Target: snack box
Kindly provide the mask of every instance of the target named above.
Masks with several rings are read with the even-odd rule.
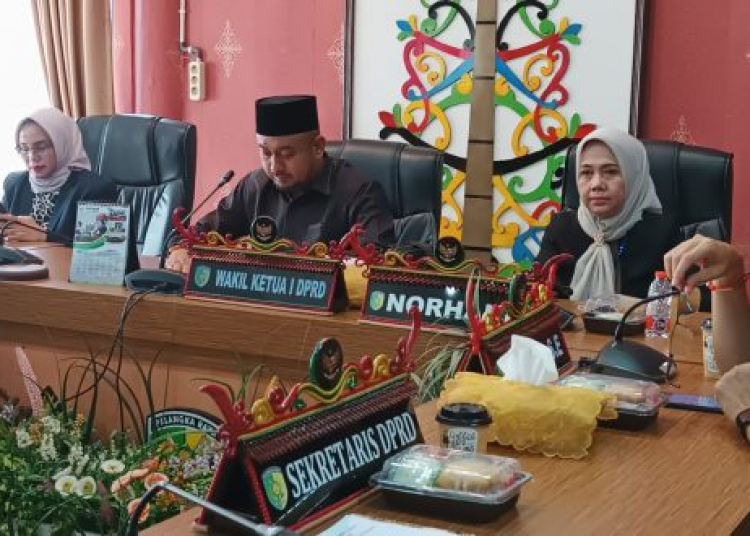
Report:
[[[578,372],[562,378],[555,383],[560,385],[578,387],[607,392],[616,395],[617,399],[616,408],[618,412],[618,418],[614,420],[604,420],[598,422],[600,426],[631,430],[640,430],[651,424],[656,418],[661,407],[666,403],[668,396],[662,392],[658,384],[651,382],[592,373]]]
[[[415,445],[387,459],[382,470],[371,477],[370,483],[379,487],[390,504],[411,511],[419,510],[427,515],[452,518],[467,522],[489,522],[516,505],[522,486],[531,479],[531,474],[521,471],[518,461],[511,458],[454,450],[428,445]]]

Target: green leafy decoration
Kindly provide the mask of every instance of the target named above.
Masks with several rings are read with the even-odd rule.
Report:
[[[553,35],[556,31],[556,26],[553,22],[548,19],[545,19],[540,22],[539,29],[542,35],[546,37]]]
[[[428,17],[423,20],[420,25],[420,30],[426,35],[432,37],[436,37],[443,33],[452,23],[457,14],[457,10],[455,8],[451,8],[447,13],[446,18],[438,28],[437,21]],[[420,0],[423,7],[428,8],[430,7],[431,3],[424,0]],[[454,0],[456,4],[460,4],[461,0]],[[443,10],[437,13],[446,12],[447,11]]]
[[[452,170],[448,166],[444,166],[443,169],[442,185],[442,189],[445,190],[451,182],[453,179],[453,175]]]
[[[402,120],[402,109],[400,104],[396,103],[393,107],[393,111],[392,112],[393,118],[397,127],[403,127]]]
[[[518,190],[524,186],[524,178],[516,174],[509,180],[507,186],[512,198],[520,203],[531,203],[547,199],[559,201],[560,197],[551,186],[555,171],[560,167],[563,157],[559,155],[550,155],[545,159],[546,169],[544,179],[540,182],[539,186],[530,192],[521,192]]]
[[[437,21],[428,17],[422,21],[420,25],[420,30],[425,34],[431,36],[435,35],[435,32],[437,28]]]
[[[430,359],[425,360],[422,365],[412,374],[412,379],[417,387],[417,399],[419,403],[423,403],[438,398],[443,388],[444,382],[456,375],[457,369],[465,350],[465,346],[457,346],[447,345],[437,350],[439,351]]]
[[[569,132],[571,133],[575,133],[578,129],[581,123],[581,118],[580,114],[576,112],[571,116],[570,121]]]

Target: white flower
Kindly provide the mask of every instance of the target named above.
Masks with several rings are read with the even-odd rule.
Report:
[[[42,436],[40,448],[39,448],[41,457],[45,461],[53,461],[57,459],[57,453],[53,438],[51,435],[46,434]]]
[[[59,420],[53,416],[46,416],[40,419],[43,425],[46,432],[53,435],[59,434],[62,430],[61,425]]]
[[[55,482],[55,488],[61,495],[65,496],[69,495],[75,491],[78,481],[76,477],[69,475],[67,475],[62,477]]]
[[[19,448],[26,448],[32,444],[31,436],[26,430],[22,429],[17,429],[16,434],[17,444]]]
[[[52,478],[55,482],[56,481],[65,476],[66,476],[70,475],[72,471],[72,467],[66,467],[66,468],[62,470],[55,474]]]
[[[75,465],[83,456],[83,449],[82,445],[77,443],[70,446],[70,451],[68,457],[68,461],[71,465]]]
[[[90,456],[86,453],[79,461],[75,472],[77,476],[80,476],[85,470],[87,466],[90,459]]]
[[[125,465],[120,461],[116,459],[109,459],[102,462],[100,467],[105,473],[114,475],[122,473],[125,469]]]
[[[0,417],[7,422],[12,424],[17,416],[17,411],[15,407],[11,404],[6,402],[0,409]]]
[[[97,488],[96,482],[91,476],[87,476],[77,481],[74,492],[78,495],[86,498],[94,496],[96,494]]]

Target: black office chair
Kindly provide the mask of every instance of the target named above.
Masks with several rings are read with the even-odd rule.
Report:
[[[92,170],[118,185],[120,191],[119,202],[132,205],[135,220],[136,242],[140,253],[144,255],[160,255],[164,241],[172,228],[172,215],[175,208],[180,207],[190,208],[193,202],[196,162],[196,126],[187,123],[150,115],[84,116],[77,121],[83,137],[83,142],[92,164]]]
[[[664,225],[677,225],[685,239],[700,234],[725,241],[731,240],[732,212],[733,154],[712,149],[687,145],[672,141],[644,140],[655,188],[663,207]],[[579,205],[575,168],[575,146],[571,146],[566,156],[562,195],[563,208],[577,209]]]
[[[328,141],[326,148],[330,156],[347,160],[366,177],[381,184],[386,192],[390,210],[393,215],[398,246],[406,246],[417,243],[433,247],[439,233],[443,163],[443,152],[430,148],[416,147],[399,142],[354,139],[343,141]]]

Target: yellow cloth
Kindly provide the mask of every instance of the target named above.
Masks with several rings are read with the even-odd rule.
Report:
[[[490,437],[502,445],[511,446],[519,450],[566,458],[581,458],[585,456],[592,442],[593,432],[597,425],[597,419],[613,419],[618,416],[615,409],[616,397],[612,394],[580,388],[548,385],[538,386],[506,380],[500,377],[464,372],[447,381],[438,403],[438,407],[450,403],[464,402],[481,404],[487,407],[493,419],[492,430]]]

